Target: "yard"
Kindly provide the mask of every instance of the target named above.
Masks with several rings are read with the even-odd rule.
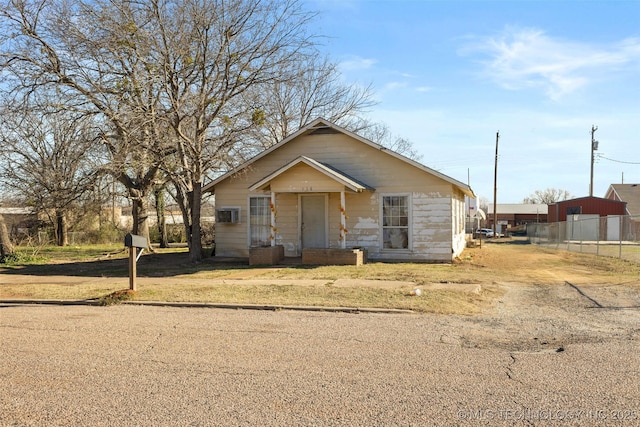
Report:
[[[468,248],[454,264],[370,263],[360,266],[304,266],[252,267],[238,263],[223,263],[210,259],[197,265],[190,264],[185,248],[162,250],[142,256],[138,264],[138,293],[117,293],[136,300],[191,302],[221,304],[251,304],[277,306],[305,305],[309,306],[408,309],[420,312],[467,314],[479,313],[495,306],[507,287],[541,285],[620,286],[630,290],[640,290],[640,265],[623,260],[543,248],[522,240],[505,240],[483,243],[482,248]],[[21,255],[15,262],[0,269],[0,299],[51,299],[107,301],[105,297],[128,288],[127,253],[119,246],[89,246],[62,248],[19,248]],[[422,296],[411,296],[411,290],[422,290]]]

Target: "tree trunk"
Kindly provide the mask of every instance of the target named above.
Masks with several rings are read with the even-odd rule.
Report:
[[[68,246],[68,227],[64,210],[56,210],[55,214],[56,216],[56,244],[59,246]]]
[[[193,182],[193,190],[190,194],[189,200],[191,217],[190,240],[189,253],[191,262],[198,262],[202,260],[202,250],[200,221],[201,213],[201,201],[202,197],[201,184],[200,182]]]
[[[14,254],[14,248],[9,235],[4,218],[0,213],[0,260],[4,260],[4,258],[10,255]]]
[[[190,250],[191,245],[190,232],[191,228],[190,225],[191,217],[189,209],[189,194],[185,195],[182,187],[174,182],[175,194],[173,197],[175,202],[177,203],[182,215],[185,239]]]
[[[154,191],[156,206],[157,219],[157,223],[160,239],[159,244],[160,248],[168,248],[168,240],[166,223],[165,212],[165,193],[163,187],[157,187]]]
[[[151,247],[149,239],[148,211],[149,205],[146,195],[137,190],[130,190],[130,193],[137,192],[137,197],[132,197],[132,211],[133,221],[132,234],[142,236],[146,238],[148,243],[148,247]]]

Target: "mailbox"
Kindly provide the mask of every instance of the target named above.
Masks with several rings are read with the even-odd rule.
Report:
[[[129,248],[133,247],[138,248],[147,248],[147,240],[144,236],[134,235],[133,235],[129,233],[125,236],[124,245]]]

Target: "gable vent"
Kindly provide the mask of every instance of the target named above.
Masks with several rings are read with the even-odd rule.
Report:
[[[319,127],[310,132],[310,135],[331,134],[335,134],[340,133],[339,131],[332,127],[326,126],[322,126],[324,127]]]

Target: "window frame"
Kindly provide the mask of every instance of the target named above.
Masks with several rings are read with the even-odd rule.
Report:
[[[412,251],[412,232],[413,228],[412,219],[412,202],[411,193],[382,193],[380,196],[379,208],[380,226],[380,245],[381,251],[385,251],[397,253],[400,252],[408,252]],[[405,198],[406,202],[407,216],[407,225],[385,225],[385,216],[384,209],[385,199],[391,197],[400,197]],[[385,247],[385,229],[406,229],[407,237],[407,247],[399,248],[391,248]]]
[[[271,197],[268,195],[249,195],[247,206],[248,204],[247,222],[248,226],[247,235],[248,248],[259,247],[271,246]],[[261,217],[266,219],[266,224],[255,224],[256,227],[265,227],[263,231],[266,231],[266,240],[262,240],[258,243],[254,244],[253,235],[253,227],[254,225],[252,220],[254,216],[252,210],[252,200],[261,199],[266,200],[266,205],[258,207],[264,209],[263,215],[259,216],[255,214],[255,217]]]

